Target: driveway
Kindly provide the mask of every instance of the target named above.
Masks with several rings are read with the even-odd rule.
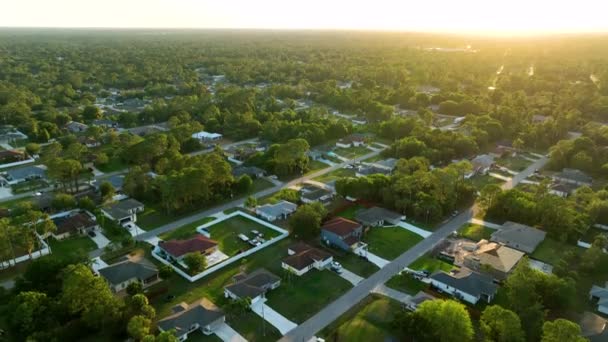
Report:
[[[370,252],[365,248],[367,247],[363,247],[356,250],[355,249],[355,254],[360,255],[366,256],[368,261],[376,265],[380,268],[382,268],[391,262],[378,256]]]
[[[220,327],[217,328],[214,332],[217,336],[225,342],[247,342],[247,340],[227,324],[223,323]]]
[[[103,268],[108,267],[108,264],[101,259],[100,257],[96,257],[91,260],[91,267],[94,273],[98,275],[98,271]]]
[[[396,225],[416,234],[424,238],[426,238],[432,234],[432,232],[419,228],[409,223],[402,221],[401,221]]]
[[[99,249],[101,249],[107,246],[111,241],[104,236],[100,231],[95,231],[95,235],[96,236],[92,237],[89,235],[88,235],[96,244]]]
[[[342,272],[338,275],[348,281],[355,286],[361,282],[364,278],[363,278],[352,272],[346,269],[342,268]]]
[[[393,289],[388,287],[385,285],[380,285],[375,288],[371,291],[374,293],[380,294],[393,299],[400,302],[404,304],[411,304],[411,296],[407,294]]]
[[[273,326],[279,330],[282,335],[284,335],[289,331],[297,327],[297,324],[289,320],[265,304],[266,299],[262,299],[251,305],[251,309],[257,314],[264,319]]]

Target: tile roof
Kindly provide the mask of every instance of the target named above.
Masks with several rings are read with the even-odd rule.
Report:
[[[324,223],[321,229],[331,232],[341,237],[349,235],[353,232],[361,227],[361,224],[341,217],[336,217]]]
[[[168,253],[175,257],[179,257],[189,253],[196,252],[204,252],[213,247],[217,246],[218,242],[201,235],[197,235],[191,239],[183,240],[178,240],[162,241],[157,245]]]

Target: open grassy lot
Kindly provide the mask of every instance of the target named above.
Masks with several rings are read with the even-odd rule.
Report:
[[[72,255],[76,253],[87,253],[90,251],[97,249],[97,245],[87,236],[76,236],[61,240],[49,239],[49,244],[51,248],[52,254],[58,256],[65,256]]]
[[[349,159],[354,159],[354,158],[362,156],[371,152],[371,150],[364,146],[360,146],[356,147],[344,148],[339,148],[333,151],[335,153],[340,156]]]
[[[326,183],[337,180],[338,178],[347,177],[355,177],[355,170],[353,169],[340,168],[340,169],[335,170],[319,177],[315,178],[314,180],[324,183]]]
[[[432,273],[438,271],[443,271],[448,272],[456,267],[449,263],[433,257],[427,254],[421,257],[412,263],[409,268],[416,270],[424,270],[428,271]]]
[[[406,273],[402,273],[395,276],[390,279],[386,282],[386,286],[393,289],[406,293],[410,295],[416,295],[420,291],[422,291],[428,288],[428,284],[426,284],[421,281],[416,279],[411,275]]]
[[[483,187],[489,184],[501,185],[505,182],[503,181],[498,179],[490,176],[488,175],[475,175],[477,176],[473,176],[470,180],[475,188],[479,190],[483,189]]]
[[[190,224],[182,226],[172,231],[159,235],[159,238],[166,241],[170,240],[179,239],[187,239],[197,234],[196,229],[199,226],[216,219],[212,217],[207,217],[200,220],[194,222]]]
[[[258,223],[241,216],[235,216],[206,228],[210,233],[212,239],[219,242],[219,249],[228,256],[232,256],[238,254],[239,251],[251,248],[251,245],[242,241],[238,236],[239,234],[243,234],[251,238],[253,237],[252,230],[256,230],[263,234],[264,239],[269,240],[279,235],[278,232]]]
[[[565,254],[571,251],[578,253],[582,252],[584,249],[574,245],[558,241],[549,237],[547,237],[536,249],[531,255],[532,258],[542,261],[549,264],[553,265],[563,258]]]
[[[321,335],[328,341],[368,342],[369,341],[394,341],[398,340],[395,333],[391,327],[391,323],[394,318],[395,314],[403,310],[400,303],[388,298],[377,296],[370,296],[362,301],[321,332]]]
[[[258,205],[269,204],[275,204],[280,201],[285,200],[293,202],[297,202],[299,199],[299,194],[297,190],[289,189],[286,188],[272,194],[258,199]]]
[[[317,160],[310,160],[308,166],[308,170],[306,173],[306,174],[310,174],[312,173],[329,167],[329,165]]]
[[[470,224],[466,224],[458,230],[458,236],[478,242],[482,239],[490,239],[491,235],[495,230],[491,229],[487,227],[468,223]]]
[[[373,228],[369,230],[365,236],[365,240],[368,244],[368,248],[370,252],[388,260],[393,260],[419,242],[424,239],[418,235],[400,227],[382,227],[380,228]]]
[[[0,202],[0,208],[14,209],[19,203],[26,202],[30,202],[34,203],[34,197],[30,196],[26,197],[15,199]]]
[[[268,300],[267,304],[275,310],[279,312],[287,318],[297,323],[301,323],[352,287],[350,283],[335,273],[329,270],[317,271],[319,270],[313,270],[299,277],[293,276],[289,281],[283,281],[281,287],[268,293],[267,296]]]
[[[347,252],[340,250],[332,248],[326,247],[322,247],[335,256],[334,257],[334,260],[339,262],[346,269],[362,277],[366,278],[377,272],[380,269],[376,265],[353,253]]]
[[[499,158],[496,162],[497,164],[505,167],[513,171],[521,171],[528,167],[532,162],[526,159],[519,156],[508,156],[510,157]]]
[[[364,209],[364,207],[360,205],[356,204],[355,204],[336,214],[336,216],[339,216],[347,219],[354,220],[356,213],[360,210]]]

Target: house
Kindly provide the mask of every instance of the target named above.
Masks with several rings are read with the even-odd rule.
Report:
[[[305,243],[302,242],[298,242],[288,247],[288,256],[282,260],[282,268],[300,276],[314,268],[320,270],[327,268],[333,260],[333,256],[325,251],[312,247]]]
[[[546,234],[544,231],[525,225],[508,221],[503,224],[501,228],[492,233],[490,240],[524,252],[528,254],[532,254],[539,244],[544,241]]]
[[[32,166],[29,166],[7,170],[4,175],[6,182],[11,185],[31,180],[38,179],[45,179],[47,171],[46,166],[42,165],[36,165]]]
[[[599,286],[593,285],[589,293],[590,300],[594,301],[597,305],[597,310],[601,313],[608,315],[608,282],[604,288]]]
[[[203,298],[190,304],[183,302],[172,308],[172,314],[158,321],[157,326],[160,331],[169,331],[173,330],[175,335],[179,341],[186,341],[190,333],[199,330],[205,335],[211,335],[225,323],[225,315],[220,309],[207,299]]]
[[[363,231],[363,226],[356,222],[340,217],[336,217],[326,222],[325,222],[321,228],[321,240],[328,245],[337,247],[346,251],[352,251],[359,247]]]
[[[333,151],[334,147],[329,145],[323,145],[317,147],[310,151],[308,153],[309,158],[313,160],[324,159],[326,155],[327,155]]]
[[[570,183],[561,182],[557,182],[555,183],[554,183],[550,186],[549,193],[565,198],[569,196],[575,192],[580,186],[576,184]]]
[[[359,210],[355,216],[355,220],[363,225],[367,227],[376,227],[383,226],[388,223],[388,224],[395,225],[399,223],[400,221],[405,219],[405,216],[400,214],[383,208],[377,207],[371,207],[371,208]]]
[[[101,209],[105,216],[121,224],[137,221],[137,213],[144,212],[144,204],[132,198],[127,199],[123,200]]]
[[[434,287],[455,297],[474,305],[480,300],[489,303],[492,301],[498,290],[498,285],[494,283],[492,277],[466,269],[462,269],[454,275],[441,271],[433,274],[430,278],[430,284]]]
[[[353,147],[364,146],[365,144],[365,137],[361,134],[352,134],[344,138],[340,139],[336,142],[336,147],[343,148],[348,148]]]
[[[206,141],[214,141],[219,140],[222,138],[222,134],[216,133],[212,133],[204,131],[203,131],[192,134],[191,137],[200,140],[201,142]]]
[[[83,235],[101,228],[92,214],[86,211],[71,211],[73,212],[62,213],[51,217],[51,219],[54,223],[56,227],[56,230],[50,234],[57,240],[61,240],[77,234]]]
[[[260,168],[253,166],[238,166],[232,170],[232,173],[235,178],[238,178],[244,175],[247,175],[253,179],[265,177],[266,171]]]
[[[494,164],[494,156],[487,154],[477,156],[471,160],[472,168],[472,173],[467,176],[470,177],[477,174],[484,175],[488,173],[490,169]]]
[[[3,164],[11,163],[25,160],[27,156],[24,152],[16,150],[3,150],[1,151],[0,152],[0,163]]]
[[[162,124],[155,124],[153,125],[141,126],[127,129],[128,132],[134,135],[143,136],[141,137],[148,135],[160,132],[163,132],[169,130]]]
[[[334,192],[330,190],[323,188],[310,185],[300,188],[300,199],[302,203],[310,203],[318,201],[325,204],[329,202],[334,196]]]
[[[125,260],[105,267],[98,270],[99,275],[106,279],[112,291],[116,293],[126,289],[131,283],[140,283],[144,289],[159,281],[158,269],[151,264],[149,264],[142,262],[136,262],[129,260]]]
[[[284,200],[274,204],[267,204],[259,206],[255,209],[256,214],[260,216],[266,220],[270,222],[286,219],[287,217],[296,211],[297,205],[293,203]]]
[[[162,254],[172,260],[178,261],[182,260],[185,255],[192,253],[200,253],[204,255],[209,255],[216,251],[218,247],[218,242],[210,239],[202,235],[195,235],[197,236],[184,240],[176,240],[162,241],[157,244],[160,249]]]
[[[81,136],[80,135],[77,139],[77,140],[80,144],[84,145],[89,148],[93,148],[96,147],[101,146],[101,143],[97,140],[91,137]]]
[[[78,133],[85,132],[88,128],[89,127],[85,124],[79,122],[71,121],[65,125],[64,128],[69,131],[73,133]]]
[[[94,180],[92,184],[95,189],[99,190],[100,185],[105,182],[106,182],[110,183],[115,190],[120,192],[121,191],[124,184],[125,175],[121,174],[117,174],[119,175],[113,175],[107,178]]]
[[[582,316],[578,323],[581,328],[581,335],[589,340],[589,342],[604,342],[608,341],[608,334],[607,323],[606,319],[592,312],[585,311]]]
[[[552,178],[557,181],[561,181],[567,183],[579,185],[586,185],[590,186],[593,182],[593,178],[589,176],[584,172],[577,169],[565,168],[562,171],[554,175]]]
[[[378,168],[383,168],[389,171],[393,171],[395,168],[398,161],[396,158],[389,158],[387,159],[381,160],[371,164],[372,165]]]
[[[491,275],[496,279],[501,280],[505,280],[518,263],[524,257],[525,253],[503,245],[495,243],[491,243],[486,240],[481,240],[476,245],[476,249],[472,252],[464,256],[463,265],[473,271],[487,273]]]
[[[383,167],[379,167],[373,164],[371,165],[362,165],[358,167],[357,168],[355,174],[356,177],[362,177],[371,175],[376,174],[390,175],[391,172],[392,171]]]
[[[224,288],[224,294],[226,298],[235,299],[233,300],[248,298],[250,299],[252,304],[263,298],[267,291],[273,290],[279,287],[281,283],[281,278],[262,268],[260,268],[248,274],[244,273],[239,273],[233,277],[233,283]]]
[[[118,127],[118,123],[109,119],[97,119],[92,121],[92,125],[106,128],[116,128]]]

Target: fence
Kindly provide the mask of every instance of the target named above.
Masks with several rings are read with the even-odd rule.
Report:
[[[0,269],[7,269],[14,266],[18,263],[25,262],[23,261],[33,260],[49,254],[51,253],[49,246],[46,244],[40,236],[37,236],[43,248],[39,250],[32,252],[31,257],[29,255],[25,255],[6,261],[0,262]]]

